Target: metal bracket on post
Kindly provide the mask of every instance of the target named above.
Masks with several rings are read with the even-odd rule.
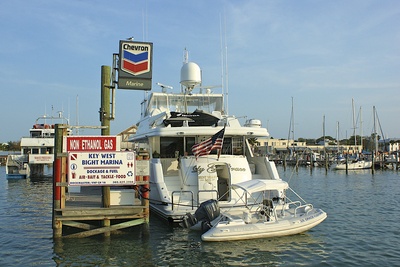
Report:
[[[110,85],[111,93],[111,110],[110,119],[113,120],[115,119],[115,104],[116,98],[115,100],[116,94],[116,86],[118,86],[118,82],[116,79],[116,73],[118,69],[119,63],[119,54],[115,53],[113,55],[113,63],[111,77],[111,83],[110,81],[111,87]]]
[[[103,118],[104,119],[106,115],[106,111],[105,113],[104,108],[100,108],[99,111],[99,118],[101,122],[103,122]]]

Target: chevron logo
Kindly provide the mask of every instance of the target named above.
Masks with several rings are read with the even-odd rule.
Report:
[[[121,70],[133,75],[139,75],[150,71],[150,47],[145,45],[133,45],[123,44],[122,49]]]

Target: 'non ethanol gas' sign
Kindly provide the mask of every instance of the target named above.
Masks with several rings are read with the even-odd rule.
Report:
[[[73,186],[106,186],[131,185],[135,185],[135,153],[130,151],[126,152],[68,152],[68,185]]]
[[[79,152],[83,152],[114,151],[118,151],[120,147],[120,136],[65,136],[63,140],[63,148],[64,152],[70,152],[74,151]]]

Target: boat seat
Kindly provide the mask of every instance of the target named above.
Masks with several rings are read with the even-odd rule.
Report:
[[[235,214],[228,214],[230,215],[224,214],[231,222],[242,222],[244,221],[243,217]]]

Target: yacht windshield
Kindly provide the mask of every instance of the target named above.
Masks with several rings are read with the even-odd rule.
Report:
[[[176,95],[178,94],[153,93],[149,101],[145,115],[146,116],[151,114],[155,111],[161,112],[168,111],[191,113],[196,110],[200,110],[211,113],[215,111],[216,112],[220,112],[222,115],[223,107],[223,98],[222,94],[191,94],[193,95],[182,94]]]

